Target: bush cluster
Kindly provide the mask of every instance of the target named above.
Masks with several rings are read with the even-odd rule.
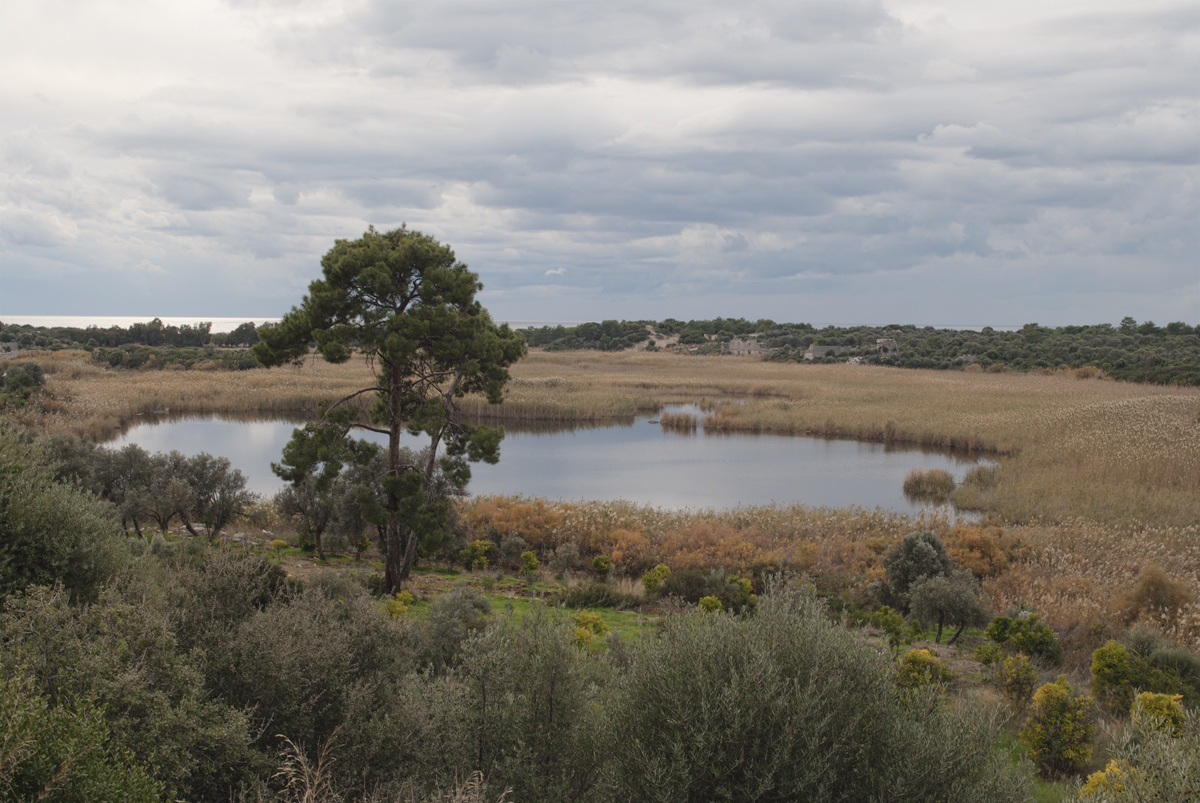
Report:
[[[134,443],[117,450],[99,447],[92,440],[59,433],[46,440],[47,457],[55,463],[55,476],[115,505],[123,529],[131,527],[141,537],[143,525],[153,524],[164,534],[177,519],[193,535],[216,536],[222,528],[245,510],[253,499],[246,489],[246,479],[240,470],[233,469],[228,459],[203,453],[189,457],[177,451],[151,454]]]
[[[1193,705],[1200,700],[1200,660],[1185,649],[1174,647],[1164,647],[1144,656],[1113,639],[1092,653],[1091,670],[1092,678],[1091,689],[1098,702],[1107,711],[1114,714],[1127,712],[1133,704],[1137,691],[1179,695]]]
[[[988,626],[985,632],[988,638],[1000,646],[1006,651],[1040,657],[1054,665],[1062,664],[1063,657],[1063,649],[1053,629],[1048,625],[1040,621],[1039,614],[1031,611],[1022,611],[1013,617],[996,617]]]

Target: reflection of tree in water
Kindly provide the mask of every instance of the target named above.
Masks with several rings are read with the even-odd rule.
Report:
[[[276,413],[233,412],[229,413],[149,413],[133,417],[118,430],[110,440],[126,435],[131,429],[141,426],[210,420],[243,423],[284,423],[301,427],[310,419],[301,415],[292,416]],[[556,420],[503,420],[472,416],[461,419],[466,424],[502,424],[508,433],[519,434],[553,434],[616,427],[634,427],[636,418],[621,418],[598,421],[575,422]]]

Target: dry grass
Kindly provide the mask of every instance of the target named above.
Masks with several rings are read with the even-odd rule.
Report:
[[[1177,527],[1144,526],[1136,528],[1108,527],[1078,518],[1049,525],[1031,525],[1011,530],[1036,548],[1005,572],[984,582],[984,588],[998,612],[1021,603],[1029,603],[1055,624],[1075,631],[1083,638],[1091,638],[1098,647],[1128,615],[1128,600],[1145,568],[1158,566],[1168,578],[1193,592],[1192,601],[1172,610],[1147,610],[1141,614],[1178,642],[1200,653],[1200,605],[1194,592],[1200,588],[1200,525]]]
[[[987,483],[961,488],[955,500],[1019,523],[1082,518],[1126,526],[1186,526],[1200,520],[1200,390],[1080,379],[1071,372],[1044,375],[910,370],[868,366],[783,364],[738,357],[700,357],[642,351],[611,354],[595,352],[534,352],[515,366],[505,405],[495,408],[475,398],[463,401],[468,416],[495,421],[602,421],[659,411],[665,404],[696,403],[709,412],[701,423],[709,430],[808,434],[955,447],[1005,455],[1002,467]],[[101,369],[76,352],[39,354],[60,405],[26,415],[27,422],[44,431],[68,430],[105,438],[139,414],[160,410],[173,412],[312,413],[321,400],[336,399],[370,382],[370,371],[361,359],[336,367],[314,359],[299,368],[231,372],[159,371],[133,372]]]
[[[44,432],[70,431],[103,439],[111,436],[138,416],[158,412],[177,414],[199,413],[314,414],[321,402],[340,398],[371,382],[371,376],[364,360],[354,360],[344,365],[330,365],[319,359],[306,362],[303,367],[227,372],[169,370],[153,371],[130,371],[101,368],[81,353],[61,351],[37,355],[36,360],[46,369],[48,385],[63,409],[33,413],[26,422]]]
[[[955,489],[956,484],[952,474],[943,469],[927,469],[913,468],[907,473],[903,483],[903,490],[906,496],[916,499],[927,499],[937,501],[944,501],[948,499]]]
[[[460,502],[460,515],[472,538],[498,538],[517,534],[545,554],[565,542],[575,543],[587,564],[593,555],[608,554],[630,579],[661,562],[675,569],[721,569],[749,578],[780,570],[805,572],[861,598],[870,580],[883,576],[882,555],[908,531],[925,528],[940,533],[954,559],[982,579],[994,614],[1025,604],[1031,606],[1066,633],[1075,635],[1071,647],[1089,651],[1128,622],[1129,598],[1147,566],[1161,567],[1162,574],[1183,589],[1200,590],[1200,527],[1144,527],[1135,531],[1081,520],[1025,525],[953,525],[933,513],[915,521],[903,514],[855,509],[830,509],[779,505],[703,511],[667,510],[620,501],[569,503],[503,496],[484,496]],[[1139,613],[1180,643],[1200,652],[1200,606],[1196,592],[1191,601],[1170,610],[1146,610]]]

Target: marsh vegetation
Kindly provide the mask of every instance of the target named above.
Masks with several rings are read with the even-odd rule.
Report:
[[[1118,789],[1191,790],[1200,772],[1194,755],[1200,676],[1200,390],[1114,382],[1073,371],[1015,373],[909,371],[879,366],[787,363],[667,352],[536,352],[514,365],[503,406],[463,398],[462,413],[475,422],[617,420],[692,403],[695,427],[708,431],[790,433],[955,447],[998,460],[970,470],[956,489],[926,471],[914,491],[941,494],[983,514],[981,522],[791,505],[684,511],[606,500],[564,502],[511,495],[451,499],[450,538],[422,550],[405,598],[381,598],[382,548],[335,529],[321,557],[305,550],[300,507],[264,499],[246,505],[225,531],[243,531],[240,541],[179,532],[132,540],[65,475],[54,481],[33,432],[102,436],[151,411],[309,413],[369,382],[369,367],[357,359],[335,366],[316,358],[273,372],[132,371],[98,365],[89,355],[61,351],[37,356],[46,384],[10,415],[33,429],[6,431],[5,506],[17,564],[38,571],[5,579],[3,682],[26,722],[68,722],[80,733],[108,734],[122,746],[95,769],[196,799],[434,800],[442,790],[492,800],[511,787],[511,800],[670,798],[665,790],[695,788],[710,798],[771,799],[775,788],[806,796],[809,758],[768,719],[733,717],[705,724],[746,751],[726,756],[717,742],[693,752],[695,729],[673,730],[660,707],[715,710],[702,689],[727,688],[746,666],[778,679],[779,722],[819,719],[840,710],[843,686],[794,695],[787,683],[816,681],[798,656],[817,656],[859,678],[883,727],[864,748],[882,762],[868,765],[874,783],[920,799],[1030,800],[1032,759],[1046,780],[1088,779],[1090,800],[1131,799]],[[135,655],[105,650],[115,624],[153,650]],[[811,799],[876,800],[846,767],[843,796]],[[39,564],[38,534],[70,530],[80,538],[59,539]],[[148,730],[134,712],[196,727]],[[1046,751],[1066,731],[1087,737],[1064,752]],[[953,779],[937,769],[969,748]],[[51,658],[93,667],[76,678]],[[1061,800],[1077,798],[1069,783],[1054,788]],[[918,784],[903,768],[932,768]],[[764,702],[743,688],[746,711]],[[68,642],[42,643],[54,632],[71,634]],[[122,697],[136,688],[154,705]],[[1159,720],[1179,723],[1168,739]],[[131,687],[111,679],[145,677]]]

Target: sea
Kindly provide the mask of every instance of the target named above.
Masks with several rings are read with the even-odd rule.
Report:
[[[115,326],[126,328],[136,323],[146,323],[157,317],[167,326],[194,326],[199,323],[212,323],[212,333],[230,332],[243,323],[252,322],[256,325],[279,322],[279,317],[254,316],[238,317],[194,316],[79,316],[53,315],[0,315],[0,323],[6,324],[27,325],[35,327],[61,327],[84,328],[94,326],[103,329]],[[514,329],[549,326],[577,326],[584,321],[506,321]]]
[[[116,325],[127,329],[131,324],[148,322],[157,317],[166,325],[181,326],[186,325],[193,326],[201,322],[212,323],[211,332],[230,332],[243,323],[250,321],[257,325],[279,321],[280,317],[153,316],[77,316],[55,315],[0,315],[0,323],[44,327],[65,327],[86,328],[90,326],[106,329]],[[562,326],[567,327],[576,326],[586,321],[545,321],[511,320],[506,322],[515,329]],[[935,324],[934,329],[980,331],[985,325],[967,324]],[[877,326],[876,323],[813,323],[818,330],[827,326],[843,327],[856,326]],[[992,325],[995,331],[1018,331],[1022,327],[1016,326]]]

